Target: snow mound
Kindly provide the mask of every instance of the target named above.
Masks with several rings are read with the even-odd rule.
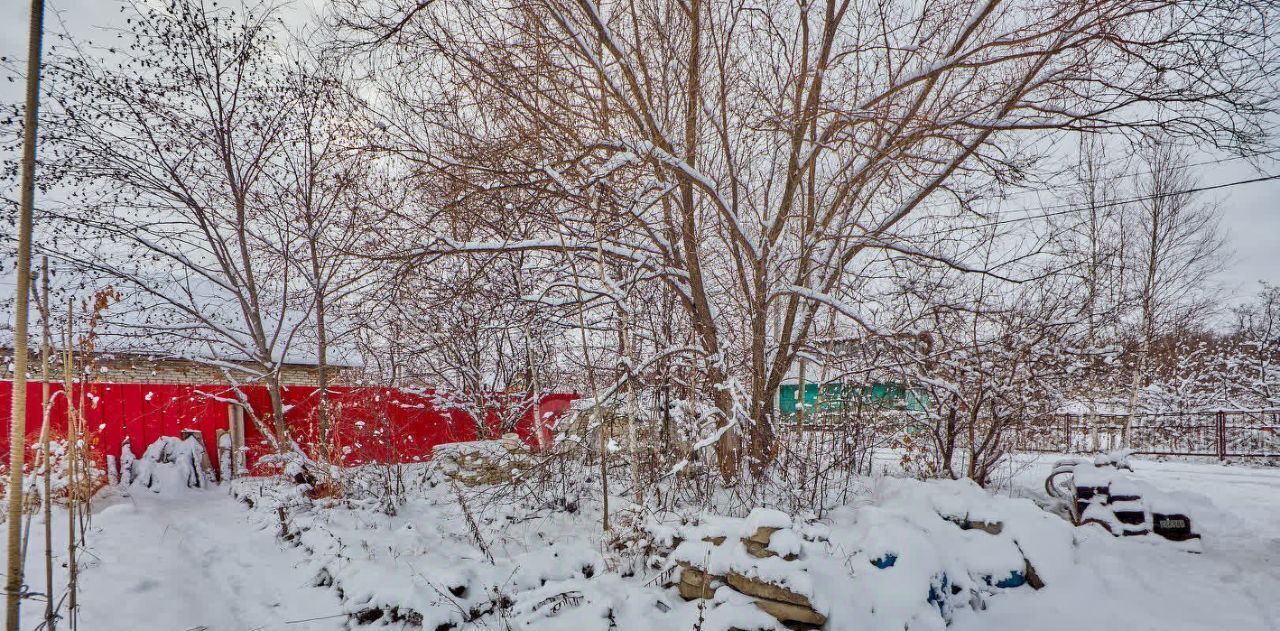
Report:
[[[818,598],[830,604],[840,617],[863,622],[866,628],[934,629],[943,627],[960,608],[982,609],[986,599],[1005,589],[1050,588],[1069,573],[1075,558],[1074,532],[1070,524],[1044,511],[1029,500],[994,496],[968,480],[921,483],[888,477],[878,484],[871,505],[844,509],[834,519],[851,523],[849,528],[832,528],[831,547],[854,551],[847,563],[853,571],[845,593],[864,594],[864,598],[838,598],[838,592],[824,591]]]

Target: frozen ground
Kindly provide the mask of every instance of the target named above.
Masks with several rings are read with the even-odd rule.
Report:
[[[1156,542],[1117,539],[1091,528],[1076,529],[1073,566],[1044,590],[1017,588],[988,599],[985,611],[958,610],[950,628],[962,631],[1121,629],[1272,631],[1280,628],[1280,490],[1280,469],[1136,460],[1136,476],[1164,490],[1179,493],[1204,535],[1203,554],[1193,554]],[[81,629],[88,631],[141,630],[333,630],[347,628],[350,605],[339,601],[334,590],[313,587],[316,567],[329,552],[319,548],[314,555],[279,539],[264,510],[250,511],[222,490],[159,495],[135,491],[132,497],[109,497],[98,504],[81,575]],[[433,575],[475,572],[468,567],[493,566],[479,557],[425,551],[349,580],[376,580],[367,574],[405,568],[402,583],[411,583],[410,572]],[[621,581],[604,571],[589,581],[628,603],[665,598],[675,607],[668,626],[646,628],[693,629],[676,598],[657,588]],[[578,533],[564,531],[573,521],[555,521],[555,540],[576,551],[574,566],[600,555],[594,520],[583,516]],[[1012,495],[1035,494],[1054,457],[1021,457],[1012,468]],[[404,530],[405,523],[431,529],[432,510],[446,510],[423,504],[402,512],[385,536],[387,541],[436,541]],[[27,563],[30,589],[42,592],[43,562],[37,522]],[[544,618],[535,628],[585,631],[592,627],[576,617]],[[494,555],[526,553],[525,533],[492,547]],[[24,609],[24,628],[34,629],[44,604],[30,601]],[[558,579],[583,589],[590,578],[571,572]],[[442,530],[460,527],[456,511],[441,516]],[[501,628],[492,617],[460,628]],[[376,546],[384,537],[373,530],[360,546]],[[63,543],[65,523],[58,520],[55,539]],[[849,629],[833,618],[826,629]],[[327,523],[356,531],[339,518]],[[379,582],[395,581],[394,574],[375,578]]]

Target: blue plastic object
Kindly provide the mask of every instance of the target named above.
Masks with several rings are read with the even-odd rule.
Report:
[[[882,556],[871,560],[872,565],[880,569],[885,569],[894,566],[898,557],[893,553],[886,553]]]
[[[1017,570],[1012,570],[1008,576],[993,584],[995,588],[1013,588],[1021,586],[1027,583],[1027,579],[1024,572]],[[986,577],[986,582],[992,585],[992,577]]]
[[[948,595],[950,584],[949,579],[946,574],[942,574],[931,581],[927,602],[937,607],[940,613],[946,618],[946,599]]]

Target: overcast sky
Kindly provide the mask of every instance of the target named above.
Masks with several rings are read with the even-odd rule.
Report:
[[[1208,193],[1222,208],[1223,223],[1229,234],[1230,245],[1235,254],[1234,265],[1222,281],[1237,301],[1253,293],[1260,279],[1280,285],[1280,179],[1267,182],[1234,187]],[[46,28],[60,31],[63,23],[74,37],[104,42],[114,38],[102,28],[121,24],[120,5],[112,0],[51,0],[46,2],[47,11],[59,11],[62,22],[51,14],[46,17]],[[0,54],[12,59],[25,56],[28,3],[24,0],[6,0],[0,3]],[[1199,168],[1203,186],[1256,177],[1263,174],[1242,159]],[[21,99],[21,83],[0,81],[0,99],[10,103]],[[1270,160],[1260,165],[1266,174],[1280,173],[1280,163]],[[293,3],[295,7],[320,6],[324,0],[305,0]],[[51,38],[46,40],[46,49],[58,42]],[[299,13],[310,13],[304,7]],[[6,286],[0,283],[0,292]]]

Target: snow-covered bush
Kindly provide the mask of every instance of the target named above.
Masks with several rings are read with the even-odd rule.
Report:
[[[70,462],[67,439],[58,432],[52,435],[49,442],[50,494],[56,502],[65,502],[71,487]],[[77,468],[75,490],[78,496],[84,498],[90,497],[105,485],[108,479],[107,473],[99,466],[102,460],[101,456],[92,443],[87,445],[81,441],[77,455],[79,464]],[[33,506],[40,504],[38,495],[43,489],[42,478],[44,471],[40,442],[34,442],[28,446],[26,458],[29,474],[23,488],[32,489],[34,494],[30,499]],[[8,476],[7,464],[0,467],[0,474]],[[4,494],[5,489],[0,489],[0,496]]]

